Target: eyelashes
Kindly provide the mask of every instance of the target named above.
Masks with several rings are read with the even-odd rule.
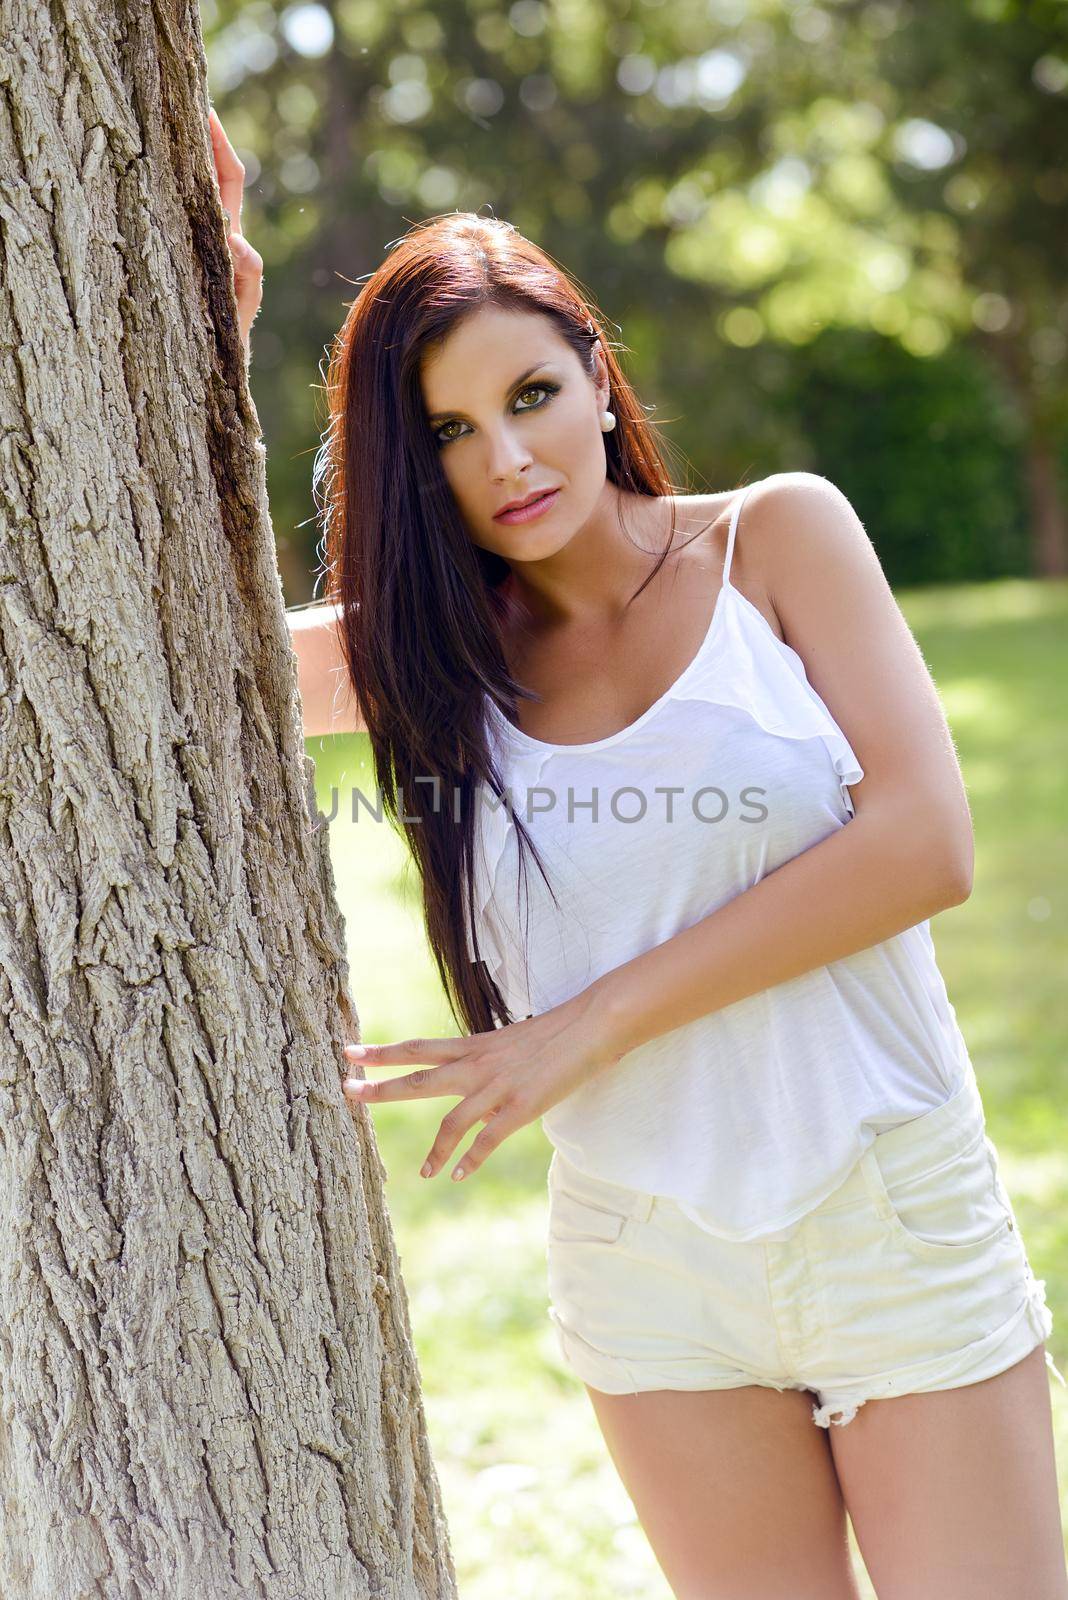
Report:
[[[559,391],[561,386],[548,382],[525,385],[518,393],[517,399],[530,392],[541,392],[546,397],[534,405],[522,407],[520,413],[535,411],[544,408]],[[440,425],[434,432],[435,445],[440,449],[455,441],[456,437],[445,437],[445,430],[457,425],[451,421]]]

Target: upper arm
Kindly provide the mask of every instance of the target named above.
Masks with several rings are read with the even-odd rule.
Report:
[[[895,827],[911,830],[953,865],[954,882],[967,894],[971,888],[974,848],[972,823],[964,784],[952,737],[933,681],[917,643],[891,591],[870,538],[848,498],[831,481],[810,472],[774,474],[752,490],[743,511],[747,554],[753,554],[789,646],[800,656],[810,682],[851,744],[866,776],[851,790],[857,816],[880,807]]]
[[[292,646],[297,657],[304,737],[366,731],[366,724],[348,676],[340,635],[340,607],[327,604],[286,611]]]

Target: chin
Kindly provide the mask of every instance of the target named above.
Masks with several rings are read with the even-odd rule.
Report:
[[[533,526],[516,525],[511,527],[505,526],[503,530],[509,535],[501,552],[509,559],[528,561],[544,559],[565,548],[572,538],[574,530],[567,530],[563,533],[557,530],[540,530]]]

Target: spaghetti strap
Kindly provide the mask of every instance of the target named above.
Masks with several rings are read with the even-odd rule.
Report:
[[[742,505],[746,497],[754,485],[750,483],[736,495],[730,519],[728,541],[722,579],[724,587],[733,587],[730,582],[730,573],[738,521]]]

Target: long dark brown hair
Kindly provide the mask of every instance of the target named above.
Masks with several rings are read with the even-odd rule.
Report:
[[[655,431],[616,359],[602,325],[567,272],[505,221],[473,213],[450,213],[413,225],[366,280],[331,347],[326,383],[328,418],[313,469],[314,498],[324,520],[326,599],[340,605],[345,665],[368,729],[377,789],[386,815],[402,827],[421,877],[426,931],[452,1015],[471,1033],[515,1021],[480,954],[473,854],[479,785],[484,783],[518,828],[520,858],[529,849],[548,885],[544,865],[505,789],[487,737],[483,697],[489,695],[513,722],[519,698],[539,698],[510,676],[501,641],[513,614],[501,586],[512,570],[505,559],[473,542],[447,483],[421,395],[420,362],[438,349],[459,320],[487,305],[549,317],[593,382],[598,338],[610,376],[610,405],[618,424],[604,439],[608,480],[628,493],[660,497],[674,494]],[[633,601],[671,553],[676,523],[672,505],[671,537]]]

